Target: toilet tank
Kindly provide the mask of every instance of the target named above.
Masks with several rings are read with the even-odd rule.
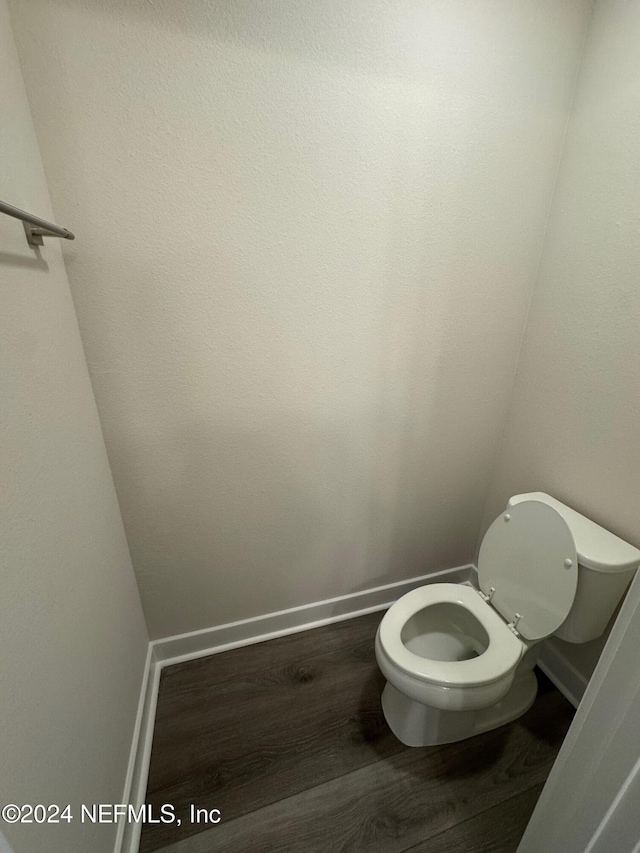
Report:
[[[566,522],[574,539],[578,560],[578,577],[575,599],[568,616],[554,635],[567,642],[582,643],[595,639],[602,634],[640,564],[640,550],[631,545],[559,501],[541,491],[512,496],[508,502],[509,508],[522,501],[540,501],[554,508]]]

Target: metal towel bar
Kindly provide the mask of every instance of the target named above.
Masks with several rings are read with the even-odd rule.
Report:
[[[0,200],[0,212],[21,220],[22,220],[27,240],[30,246],[40,246],[44,245],[43,237],[57,237],[71,240],[75,239],[75,235],[70,231],[24,211],[14,206]]]

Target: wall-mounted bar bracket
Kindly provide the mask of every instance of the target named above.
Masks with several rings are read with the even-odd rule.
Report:
[[[43,246],[44,242],[43,237],[59,237],[61,236],[46,229],[31,225],[29,222],[23,221],[23,225],[28,244],[32,246]],[[62,239],[74,239],[74,235],[70,236]]]
[[[21,220],[23,224],[28,244],[32,246],[40,246],[44,245],[43,237],[55,237],[72,240],[75,239],[75,235],[67,229],[61,227],[28,213],[5,202],[0,201],[0,212]]]

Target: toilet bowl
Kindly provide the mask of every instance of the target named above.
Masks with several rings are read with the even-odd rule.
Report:
[[[417,589],[407,594],[389,610],[380,625],[376,640],[376,653],[380,668],[387,680],[412,699],[445,710],[475,710],[496,702],[507,693],[514,677],[516,668],[526,650],[525,645],[484,601],[472,587],[455,584],[439,583]]]
[[[533,669],[535,658],[527,655],[532,645],[518,637],[483,599],[473,587],[459,584],[439,583],[416,589],[402,597],[385,615],[378,629],[375,644],[377,662],[387,682],[382,697],[383,712],[392,731],[406,746],[434,745],[460,740],[491,729],[523,714],[535,700],[537,686]]]
[[[483,539],[478,560],[479,590],[467,584],[436,583],[413,590],[393,604],[382,619],[376,636],[375,651],[378,664],[387,682],[382,695],[383,712],[392,731],[407,746],[423,746],[461,740],[511,721],[527,711],[536,697],[537,685],[533,671],[539,642],[559,629],[571,612],[573,633],[581,642],[583,636],[591,640],[595,624],[604,626],[626,588],[618,582],[615,596],[602,596],[602,583],[579,586],[600,591],[598,595],[578,595],[579,612],[575,613],[579,574],[589,562],[587,551],[596,545],[598,571],[612,578],[625,572],[629,580],[640,563],[639,551],[543,493],[512,497],[507,511],[494,521]],[[605,597],[608,614],[602,612]]]

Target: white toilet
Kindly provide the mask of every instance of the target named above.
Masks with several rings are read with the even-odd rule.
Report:
[[[383,616],[376,638],[376,659],[387,681],[382,697],[384,716],[395,735],[408,746],[436,745],[464,739],[507,723],[527,711],[536,697],[537,685],[533,669],[537,656],[536,644],[552,634],[573,643],[584,643],[601,635],[640,563],[640,551],[545,493],[528,493],[510,498],[507,511],[494,521],[482,541],[478,562],[479,591],[468,585],[438,583],[418,588],[401,597]]]

